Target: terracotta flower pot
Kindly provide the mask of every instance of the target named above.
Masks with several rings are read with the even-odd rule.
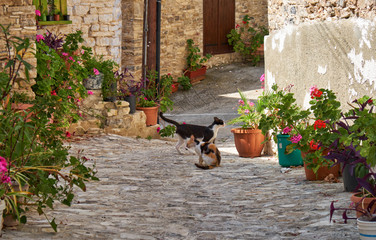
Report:
[[[351,201],[355,204],[360,203],[358,207],[358,209],[367,209],[367,208],[371,201],[375,199],[375,198],[370,197],[366,198],[361,197],[361,193],[354,193],[350,198]],[[356,215],[358,219],[360,217],[363,215],[360,212],[356,211]],[[375,211],[376,209],[376,204],[374,204],[371,210],[371,212]]]
[[[183,74],[186,76],[190,78],[191,85],[192,84],[198,82],[206,78],[205,77],[205,76],[207,68],[206,66],[202,66],[201,68],[194,71],[190,71],[188,70]]]
[[[264,144],[261,143],[265,140],[265,136],[263,135],[261,130],[257,129],[253,129],[233,128],[235,129],[231,129],[231,131],[234,135],[235,145],[240,157],[250,157],[252,158],[261,156],[261,153],[263,149],[264,145]]]
[[[172,93],[174,93],[178,91],[179,83],[175,82],[177,83],[173,83],[172,86]]]
[[[149,126],[156,125],[158,121],[158,112],[159,106],[155,106],[157,107],[137,107],[136,109],[144,112],[146,116],[146,125]]]
[[[338,178],[340,175],[340,170],[341,172],[340,165],[338,164],[336,165],[331,167],[325,166],[321,166],[315,174],[312,169],[308,169],[307,167],[307,163],[304,162],[304,166],[306,177],[307,180],[309,181],[324,180],[329,174],[333,174],[334,177]],[[303,161],[307,154],[306,152],[302,152],[301,154],[302,154]]]

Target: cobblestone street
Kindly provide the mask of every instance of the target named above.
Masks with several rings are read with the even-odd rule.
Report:
[[[59,231],[55,235],[44,218],[35,213],[28,219],[28,223],[16,230],[6,229],[3,233],[3,239],[357,239],[358,235],[355,222],[345,224],[329,224],[329,205],[332,200],[339,200],[338,204],[348,204],[350,193],[343,192],[343,183],[307,182],[302,168],[296,168],[283,173],[275,158],[265,157],[251,159],[238,157],[232,141],[218,143],[223,156],[222,167],[210,170],[199,170],[194,165],[198,158],[193,155],[177,155],[174,146],[175,142],[170,140],[148,140],[109,135],[84,139],[73,144],[72,152],[82,148],[87,157],[95,159],[99,170],[100,182],[92,182],[87,185],[87,192],[77,192],[77,199],[71,208],[60,205],[55,211],[49,211],[56,219]]]
[[[230,130],[232,126],[227,126],[219,131],[216,143],[222,155],[221,167],[208,170],[197,169],[194,163],[198,161],[198,157],[192,154],[178,155],[175,149],[176,139],[155,139],[151,140],[110,135],[77,138],[70,143],[72,147],[71,153],[75,154],[80,149],[84,149],[84,155],[97,163],[99,182],[88,182],[86,192],[77,191],[74,203],[71,208],[61,205],[48,212],[50,219],[56,218],[59,232],[55,234],[44,217],[32,212],[28,218],[28,223],[15,229],[7,228],[3,230],[3,239],[37,240],[52,239],[71,240],[98,239],[117,239],[146,240],[153,239],[170,240],[287,239],[359,239],[355,220],[347,224],[329,223],[329,206],[331,201],[338,200],[337,206],[348,206],[351,193],[343,192],[343,183],[313,182],[306,181],[303,168],[281,169],[275,157],[264,156],[252,159],[238,157]],[[227,121],[235,116],[238,96],[233,97],[239,87],[248,93],[251,100],[256,100],[259,86],[259,77],[263,71],[263,67],[236,66],[232,65],[227,67],[212,69],[205,80],[187,92],[179,91],[175,97],[176,110],[166,115],[177,121],[205,125],[209,125],[213,120],[213,116],[217,116]],[[341,218],[339,213],[337,219]]]

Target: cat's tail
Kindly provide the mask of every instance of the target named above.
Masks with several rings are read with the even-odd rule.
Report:
[[[210,165],[202,165],[198,163],[195,163],[196,167],[198,167],[198,168],[206,170],[211,169],[214,167]]]
[[[169,119],[165,117],[164,117],[162,112],[160,112],[160,116],[163,120],[176,126],[177,126],[181,125],[177,122],[173,120]]]

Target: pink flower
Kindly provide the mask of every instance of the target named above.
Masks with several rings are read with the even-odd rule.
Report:
[[[95,75],[99,75],[99,71],[95,68],[93,68],[93,71]]]
[[[87,95],[93,95],[93,92],[91,91],[86,92],[89,94]]]
[[[80,99],[76,99],[76,102],[80,102]]]
[[[255,104],[252,102],[249,101],[247,102],[249,106],[253,107]]]
[[[302,138],[303,137],[299,134],[297,135],[295,135],[291,137],[291,142],[294,143],[298,143]]]
[[[67,136],[68,138],[72,136],[71,135],[67,130],[66,134],[66,138]]]
[[[79,64],[81,64],[81,62],[79,61],[76,62]]]
[[[247,109],[245,109],[244,112],[245,114],[249,114],[251,112]]]
[[[159,126],[157,129],[158,134],[160,132],[161,128]]]
[[[82,117],[82,114],[80,113],[77,114],[79,115],[77,116]]]
[[[37,34],[36,37],[37,42],[40,42],[40,40],[44,40],[45,39],[43,35],[39,34]]]
[[[41,16],[41,14],[40,10],[35,10],[36,17],[37,16]]]
[[[260,81],[263,82],[265,81],[265,74],[262,74],[260,78]]]
[[[57,94],[55,90],[53,90],[49,93],[51,93],[51,96],[57,96]]]
[[[69,96],[66,98],[70,99],[73,97]]]
[[[64,52],[61,54],[64,56],[68,56],[68,53]]]
[[[181,123],[184,124],[186,124],[186,122]]]
[[[238,103],[241,105],[244,105],[244,101],[241,99],[239,101],[238,99]]]
[[[144,100],[148,100],[147,97],[144,97]]]
[[[283,134],[287,134],[292,131],[292,128],[288,127],[285,127],[282,132]]]
[[[74,62],[75,62],[75,61],[71,55],[68,59]]]
[[[68,89],[72,89],[72,87],[70,86],[68,86]]]
[[[83,50],[82,49],[81,54],[84,54],[86,52]]]

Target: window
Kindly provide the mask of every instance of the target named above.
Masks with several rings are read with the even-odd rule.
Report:
[[[41,25],[48,25],[63,24],[67,24],[71,23],[71,22],[67,13],[67,0],[33,0],[33,3],[36,7],[36,9],[40,10],[42,16],[38,18],[40,19],[39,20],[38,24]],[[48,16],[52,16],[55,15],[59,15],[59,17],[55,18],[51,18]]]
[[[235,26],[235,0],[204,0],[203,10],[204,18],[204,31],[203,35],[204,43],[204,54],[210,53],[211,54],[216,54],[227,53],[232,52],[232,48],[229,44],[226,36]]]

